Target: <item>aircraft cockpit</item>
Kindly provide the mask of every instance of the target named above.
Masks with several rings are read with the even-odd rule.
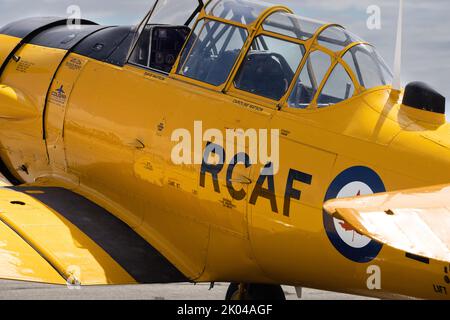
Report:
[[[156,0],[151,9],[142,22],[137,28],[138,35],[129,59],[129,63],[137,66],[154,70],[165,73],[169,73],[175,62],[191,30],[190,26],[194,22],[196,17],[203,7],[203,2],[196,0],[181,1],[167,0]]]
[[[130,57],[130,63],[164,73],[178,79],[200,85],[210,89],[275,105],[279,108],[306,109],[322,108],[342,102],[370,89],[392,84],[392,74],[387,65],[372,46],[337,24],[324,23],[295,15],[288,8],[252,0],[212,0],[205,4],[200,0],[180,1],[158,1],[141,27],[140,36]],[[176,7],[183,6],[183,11]]]

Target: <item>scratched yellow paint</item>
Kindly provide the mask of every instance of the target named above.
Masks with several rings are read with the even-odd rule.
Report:
[[[9,55],[14,48],[20,43],[21,39],[19,38],[6,35],[0,35],[0,40],[1,44],[0,49],[0,65],[2,65]]]
[[[51,265],[10,228],[2,222],[0,222],[0,230],[1,234],[0,245],[0,276],[5,279],[39,282],[55,284],[64,284],[65,280]]]

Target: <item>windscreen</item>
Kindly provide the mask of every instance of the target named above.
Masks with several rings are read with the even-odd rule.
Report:
[[[216,86],[224,84],[228,77],[241,51],[248,36],[247,30],[239,27],[216,21],[205,19],[198,23],[187,44],[181,57],[178,69],[178,74]]]
[[[265,10],[272,6],[272,4],[257,0],[214,0],[209,2],[206,8],[206,14],[214,16],[223,19],[228,20],[247,25],[249,25],[256,21]]]
[[[203,1],[195,0],[158,0],[156,6],[148,23],[149,24],[157,24],[180,25],[185,25],[189,24],[192,17],[198,10],[199,6],[203,4]]]

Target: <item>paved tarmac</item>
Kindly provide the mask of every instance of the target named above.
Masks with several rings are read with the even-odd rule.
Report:
[[[57,286],[14,281],[0,280],[0,300],[106,300],[120,300],[124,299],[129,300],[223,300],[227,289],[227,284],[223,283],[217,283],[211,291],[208,284],[192,284],[148,285],[106,286],[84,287],[77,289],[64,286]],[[335,293],[309,289],[303,289],[302,300],[357,300],[368,299],[363,297]],[[294,287],[283,287],[288,300],[298,300]]]

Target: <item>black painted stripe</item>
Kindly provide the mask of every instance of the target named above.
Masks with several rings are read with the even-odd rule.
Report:
[[[53,48],[60,48],[66,50],[72,50],[76,53],[92,59],[119,66],[124,66],[127,60],[129,50],[136,33],[135,26],[100,26],[91,21],[82,19],[80,22],[82,28],[75,30],[70,30],[66,27],[68,19],[53,17],[41,17],[37,18],[29,18],[17,21],[0,28],[0,34],[12,36],[22,39],[0,68],[0,76],[6,66],[13,56],[25,42]],[[81,38],[83,41],[76,41]]]
[[[42,32],[48,29],[59,26],[67,24],[68,19],[57,18],[53,17],[45,17],[41,18],[29,18],[17,21],[9,24],[0,29],[0,34],[3,34],[19,38],[21,38],[21,40],[14,49],[13,49],[0,67],[0,77],[2,76],[3,72],[10,61],[17,51],[26,43]],[[95,23],[88,20],[81,19],[80,23],[84,25],[95,25]]]
[[[27,18],[13,22],[0,28],[0,34],[3,34],[22,39],[26,38],[33,34],[38,34],[39,32],[52,27],[60,25],[67,25],[68,19],[59,17],[30,17],[32,18]],[[86,25],[96,25],[96,23],[88,20],[82,19],[79,24]]]
[[[133,26],[117,26],[113,27],[110,27],[95,33],[88,37],[72,49],[74,53],[96,60],[119,66],[124,66],[126,62],[132,39],[134,39],[136,30]]]
[[[62,188],[46,187],[10,187],[10,189],[26,194],[40,201],[60,214],[77,227],[96,243],[139,283],[164,283],[185,282],[190,281],[152,246],[127,225],[119,219],[101,207],[78,194]],[[43,194],[29,194],[24,191],[44,191]]]
[[[70,29],[65,25],[57,26],[43,31],[37,35],[28,42],[29,44],[41,46],[49,48],[54,48],[64,50],[70,50],[79,43],[90,35],[95,33],[108,27],[97,25],[81,25],[74,29]]]
[[[425,257],[420,256],[410,253],[406,253],[405,256],[410,259],[415,260],[422,263],[427,264],[431,263],[430,262],[430,259]]]

